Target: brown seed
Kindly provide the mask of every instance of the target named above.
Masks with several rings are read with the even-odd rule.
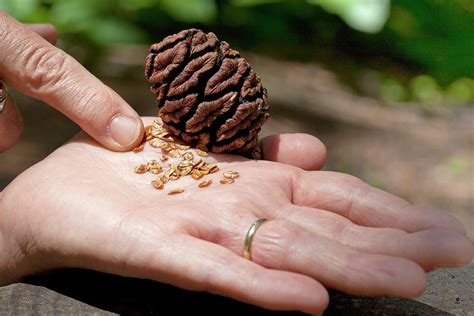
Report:
[[[135,153],[136,153],[140,152],[144,150],[144,146],[146,145],[143,144],[139,145],[140,146],[134,148],[132,151]]]
[[[234,179],[239,177],[239,173],[235,171],[226,171],[228,172],[224,172],[223,175],[225,178]]]
[[[170,181],[171,180],[178,180],[180,178],[180,174],[176,172],[172,174],[169,176]]]
[[[201,173],[202,172],[196,169],[195,169],[191,172],[191,176],[192,178],[197,180],[203,177],[203,174]]]
[[[140,165],[135,167],[134,169],[135,173],[140,174],[146,173],[148,170],[148,166],[143,164]]]
[[[204,170],[208,170],[208,171],[212,169],[217,165],[215,164],[208,164],[206,163],[199,169]]]
[[[156,148],[160,148],[162,143],[164,142],[158,139],[153,139],[149,141],[150,146]]]
[[[226,178],[225,179],[221,179],[220,182],[222,184],[229,184],[234,183],[234,179]]]
[[[163,129],[161,128],[153,128],[151,132],[152,135],[157,138],[162,138],[160,137],[163,133]]]
[[[182,156],[184,160],[193,161],[194,157],[194,155],[190,152],[185,152]]]
[[[170,153],[168,153],[170,157],[175,158],[177,158],[181,156],[180,152],[178,150],[172,149],[172,150],[168,152]]]
[[[218,168],[217,164],[214,163],[206,166],[207,170],[209,170],[210,173],[214,173],[218,171],[219,171],[219,166]]]
[[[166,132],[161,132],[160,130],[160,133],[156,135],[156,137],[164,139],[165,138],[169,136],[169,133],[165,131]]]
[[[154,160],[149,161],[147,165],[148,165],[149,168],[156,165],[160,166],[161,165],[157,162],[159,161],[157,161],[153,159]]]
[[[173,189],[168,192],[168,195],[172,195],[179,194],[183,192],[184,192],[184,190],[179,188],[175,188],[177,189]]]
[[[151,147],[157,148],[161,149],[162,154],[159,160],[163,161],[168,161],[170,157],[175,158],[179,158],[179,165],[169,164],[167,169],[162,173],[164,167],[156,160],[149,161],[147,165],[140,165],[135,168],[135,172],[140,173],[144,173],[148,171],[154,174],[163,173],[151,182],[152,186],[158,189],[163,189],[164,185],[171,180],[176,180],[183,176],[191,175],[191,177],[197,180],[201,179],[204,175],[219,171],[217,164],[208,164],[201,159],[194,161],[196,155],[203,157],[208,157],[208,149],[204,146],[199,144],[196,148],[196,153],[189,152],[183,152],[191,147],[181,143],[175,143],[175,140],[163,126],[162,120],[156,119],[153,124],[145,127],[145,135]],[[199,182],[199,187],[206,187],[212,184],[212,180]],[[235,177],[233,174],[231,178],[225,178],[220,182],[227,183],[232,183]],[[169,194],[177,194],[185,191],[181,189],[170,190]],[[142,144],[132,151],[139,152],[143,150],[146,145]]]
[[[215,166],[211,169],[210,168],[210,173],[215,173],[219,171],[220,170],[218,166],[217,165]]]
[[[151,161],[153,162],[148,163],[148,167],[150,172],[154,174],[159,174],[163,170],[161,165],[155,160]]]
[[[162,172],[162,170],[161,166],[155,166],[151,167],[149,171],[154,174],[158,174]]]
[[[194,168],[198,169],[202,167],[205,163],[205,161],[204,163],[201,159],[199,160],[198,161],[194,163]]]
[[[212,179],[211,179],[204,181],[198,184],[200,185],[197,185],[201,188],[207,187],[211,185],[212,183]]]
[[[163,130],[154,130],[152,133],[153,136],[157,138],[161,139],[168,142],[174,142],[174,138],[170,136],[166,136],[168,135],[168,132],[163,132]]]
[[[196,153],[200,156],[204,157],[208,157],[208,153],[202,150],[198,149],[196,149]]]
[[[153,129],[153,126],[151,125],[147,126],[145,128],[145,134],[146,136],[150,135]]]
[[[196,149],[199,150],[203,151],[207,153],[208,151],[207,147],[204,145],[200,144],[196,146]]]
[[[178,166],[178,168],[193,167],[193,162],[188,160],[184,160],[180,162]]]
[[[169,177],[176,172],[176,169],[174,165],[170,164],[168,169],[167,170],[165,174],[168,178]]]
[[[164,185],[163,181],[159,180],[155,180],[151,182],[152,186],[156,189],[161,189],[159,190],[163,189]]]
[[[176,148],[182,150],[186,150],[190,148],[190,146],[186,145],[179,144],[175,144]]]
[[[193,171],[192,166],[187,167],[183,168],[182,168],[179,170],[180,176],[184,176],[188,175]]]
[[[171,151],[172,149],[168,143],[165,143],[165,146],[161,147],[162,151],[162,152],[169,153],[170,149]]]

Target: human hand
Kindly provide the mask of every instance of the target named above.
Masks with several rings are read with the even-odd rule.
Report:
[[[62,147],[15,179],[2,194],[0,205],[0,283],[6,284],[31,273],[60,267],[78,267],[126,276],[150,279],[192,290],[207,291],[274,310],[298,310],[309,313],[322,312],[328,303],[327,287],[359,295],[384,295],[411,297],[419,295],[425,287],[425,271],[438,267],[466,265],[472,258],[474,250],[461,224],[443,212],[412,206],[405,201],[368,185],[349,175],[323,171],[305,171],[299,168],[318,169],[325,160],[324,147],[312,137],[303,135],[287,135],[267,139],[263,147],[263,157],[274,161],[255,161],[232,155],[210,155],[209,161],[217,160],[221,171],[203,179],[214,179],[212,187],[198,188],[196,181],[189,176],[168,182],[164,191],[150,187],[151,174],[138,175],[132,172],[135,166],[159,157],[158,150],[148,146],[140,153],[119,153],[106,150],[83,134]],[[257,230],[252,246],[252,261],[242,258],[245,233],[254,221],[263,217],[270,219]],[[234,184],[219,184],[220,173],[227,170],[237,170],[241,175]],[[176,187],[185,188],[180,195],[166,195],[169,190]]]
[[[2,46],[0,53],[0,79],[17,91],[45,102],[64,114],[71,119],[96,140],[109,149],[120,151],[129,150],[142,140],[143,134],[143,125],[137,113],[117,94],[90,73],[74,59],[61,50],[52,45],[56,40],[56,33],[53,26],[47,25],[33,25],[27,26],[18,22],[4,12],[0,10],[0,42]],[[21,116],[11,96],[6,99],[5,108],[0,113],[0,152],[6,151],[16,143],[22,132],[22,121]]]

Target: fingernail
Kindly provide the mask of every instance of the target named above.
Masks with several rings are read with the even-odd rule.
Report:
[[[110,124],[109,128],[109,132],[114,141],[121,147],[128,147],[135,143],[140,134],[141,128],[141,123],[136,119],[131,118],[127,116],[118,115],[113,118]]]

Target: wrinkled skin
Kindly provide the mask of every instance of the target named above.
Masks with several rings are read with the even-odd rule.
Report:
[[[28,274],[60,267],[79,267],[127,276],[151,279],[188,289],[216,293],[274,310],[298,310],[309,313],[321,313],[328,304],[327,286],[358,295],[384,295],[411,297],[421,294],[425,287],[425,272],[437,267],[466,265],[473,257],[473,247],[460,223],[441,211],[413,206],[401,199],[374,188],[351,176],[327,171],[306,171],[287,163],[308,169],[318,169],[325,158],[324,146],[308,135],[284,135],[265,144],[263,150],[264,158],[275,161],[254,161],[231,155],[211,155],[207,161],[218,160],[222,171],[235,170],[241,174],[234,184],[223,185],[219,183],[221,172],[206,176],[203,180],[213,178],[213,186],[198,189],[197,181],[189,177],[168,183],[163,191],[151,188],[152,174],[133,174],[133,166],[159,157],[158,150],[147,146],[142,153],[119,153],[106,150],[86,135],[81,134],[15,179],[0,196],[0,284],[9,284]],[[257,230],[252,246],[252,261],[242,258],[242,249],[245,232],[255,220],[264,217],[270,219]],[[167,195],[168,190],[176,187],[184,188],[185,192],[178,195]]]

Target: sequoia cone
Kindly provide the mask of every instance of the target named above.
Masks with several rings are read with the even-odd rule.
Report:
[[[208,33],[195,29],[189,29],[167,37],[159,43],[152,45],[146,58],[146,78],[152,85],[151,90],[156,96],[159,109],[158,114],[167,130],[174,136],[191,145],[204,145],[213,153],[232,152],[248,154],[256,149],[259,131],[269,116],[269,106],[267,102],[267,91],[262,85],[259,78],[239,52],[230,48],[227,42],[219,40],[213,32]]]

